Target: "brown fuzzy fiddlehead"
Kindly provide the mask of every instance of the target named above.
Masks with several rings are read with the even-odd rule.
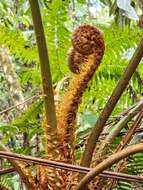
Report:
[[[87,58],[87,55],[79,54],[81,53],[77,52],[73,47],[72,50],[71,48],[68,56],[68,65],[70,70],[74,73],[79,74],[81,70],[81,67]]]
[[[57,121],[58,127],[59,149],[60,153],[59,157],[60,161],[68,163],[75,163],[74,152],[74,148],[75,130],[74,126],[75,124],[77,111],[83,94],[88,84],[99,65],[103,56],[105,47],[104,46],[104,41],[102,36],[100,32],[96,27],[88,25],[82,25],[73,33],[72,40],[72,44],[73,46],[68,56],[69,66],[71,70],[74,74],[71,80],[68,88],[63,99],[60,104],[57,108]],[[68,172],[62,170],[59,174],[62,178],[62,185],[61,189],[74,189],[72,188],[77,182],[77,177],[73,176]],[[74,184],[70,183],[74,180]]]
[[[104,44],[102,36],[100,32],[96,27],[89,25],[82,25],[78,29],[77,28],[73,34],[72,39],[72,44],[75,50],[80,53],[84,55],[89,55],[93,53],[95,52],[93,51],[98,51],[100,48],[100,51],[104,52]]]
[[[60,145],[62,153],[62,160],[69,163],[73,163],[74,161],[74,128],[77,111],[82,96],[88,84],[99,65],[103,56],[105,47],[104,46],[104,41],[101,33],[96,27],[88,25],[83,25],[78,28],[77,28],[73,34],[72,39],[72,43],[73,47],[70,52],[69,54],[69,58],[68,58],[70,69],[75,73],[79,73],[74,75],[72,80],[71,81],[68,89],[65,95],[61,104],[58,109],[57,113],[58,123],[58,130],[60,138]]]
[[[74,73],[80,73],[81,71],[81,66],[87,61],[88,57],[88,55],[93,54],[97,49],[97,52],[100,48],[102,50],[104,47],[103,38],[99,36],[101,35],[100,31],[96,28],[92,26],[88,25],[81,25],[73,34],[72,39],[72,43],[73,47],[70,51],[68,57],[68,62],[70,70]]]

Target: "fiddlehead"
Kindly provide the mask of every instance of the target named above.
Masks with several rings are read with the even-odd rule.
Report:
[[[101,33],[96,27],[88,25],[83,25],[78,28],[77,28],[73,34],[72,39],[72,43],[73,47],[69,54],[69,58],[68,58],[70,69],[75,73],[79,73],[74,75],[71,81],[68,89],[65,95],[61,104],[58,109],[57,113],[58,123],[58,130],[60,138],[60,145],[62,153],[62,160],[71,164],[74,160],[73,154],[74,150],[74,126],[78,107],[80,103],[83,93],[85,90],[88,84],[99,65],[102,59],[104,52],[105,47],[104,46],[104,41]]]
[[[74,163],[75,159],[74,158],[74,146],[75,132],[74,128],[78,107],[80,103],[83,93],[92,77],[99,65],[103,56],[104,50],[104,43],[103,38],[99,30],[93,26],[87,25],[82,25],[73,33],[72,42],[73,46],[68,56],[69,66],[71,70],[74,74],[71,80],[68,88],[62,101],[57,107],[57,113],[58,135],[58,139],[59,139],[58,143],[59,149],[54,144],[54,137],[51,132],[46,133],[48,138],[49,146],[48,151],[51,146],[51,151],[57,151],[59,156],[58,157],[56,152],[55,152],[56,158],[53,158],[68,163]],[[52,184],[57,184],[55,189],[74,189],[72,188],[77,182],[77,176],[72,176],[69,172],[63,171],[59,171],[57,176],[51,176],[54,174],[48,170],[48,175],[47,180],[48,186],[52,187]],[[73,181],[74,185],[70,182]],[[54,179],[56,181],[53,183]],[[59,181],[59,186],[57,185]],[[51,181],[51,185],[50,184]]]

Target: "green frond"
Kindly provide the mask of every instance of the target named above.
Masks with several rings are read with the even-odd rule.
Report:
[[[5,26],[0,26],[0,44],[5,46],[9,48],[11,53],[15,55],[16,58],[20,58],[21,59],[25,62],[27,62],[29,63],[33,61],[37,61],[38,63],[38,59],[37,52],[35,46],[33,46],[29,40],[24,36],[24,34],[17,29],[13,29],[8,28]]]
[[[140,39],[143,34],[143,31],[141,30],[136,26],[132,27],[134,28],[130,28],[126,27],[123,31],[123,29],[119,27],[116,30],[115,26],[111,26],[110,28],[102,27],[102,29],[106,43],[106,49],[103,61],[100,68],[100,71],[105,72],[107,72],[108,69],[110,73],[114,73],[114,75],[119,74],[121,74],[125,68],[127,64],[128,59],[130,59],[131,55],[133,52],[134,51],[128,52],[128,55],[125,55],[126,51],[130,50],[130,49],[134,50],[134,49],[139,42]]]
[[[0,190],[12,190],[11,186],[11,182],[10,181],[8,177],[8,179],[3,177],[1,177],[0,180]]]
[[[47,42],[49,50],[49,54],[52,67],[52,72],[56,70],[56,74],[55,72],[53,72],[53,74],[54,79],[58,80],[65,75],[68,71],[67,62],[67,52],[70,46],[70,29],[68,25],[69,16],[68,13],[68,7],[69,3],[68,1],[62,2],[64,1],[54,0],[50,3],[49,4],[48,9],[44,9],[43,18],[47,40]]]

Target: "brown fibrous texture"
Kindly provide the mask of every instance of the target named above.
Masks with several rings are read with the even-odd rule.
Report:
[[[77,74],[80,73],[81,69],[81,67],[84,63],[86,59],[87,61],[87,55],[84,55],[78,52],[73,48],[71,48],[68,55],[68,64],[69,68],[72,72]]]
[[[89,25],[83,25],[79,27],[78,27],[73,34],[72,39],[72,44],[73,46],[70,50],[68,56],[68,65],[70,70],[74,73],[79,74],[84,66],[87,61],[88,57],[88,55],[94,54],[94,53],[99,51],[99,49],[104,51],[104,44],[103,39],[101,33],[96,27]]]
[[[60,145],[62,152],[62,160],[69,163],[73,163],[74,161],[74,133],[75,135],[74,126],[76,121],[76,117],[79,104],[80,104],[83,93],[85,90],[88,84],[99,65],[102,59],[104,52],[105,47],[104,45],[104,41],[101,33],[96,27],[89,25],[83,25],[79,27],[78,27],[73,34],[72,38],[72,42],[73,46],[69,54],[69,58],[70,66],[71,68],[73,64],[74,72],[75,73],[79,73],[74,75],[71,81],[68,89],[61,103],[58,107],[57,111],[58,127],[58,131],[60,138]],[[77,65],[79,64],[80,66]]]
[[[39,190],[46,189],[53,189],[60,190],[61,188],[60,184],[62,184],[64,183],[61,176],[60,177],[60,173],[58,169],[48,168],[47,168],[44,166],[39,166],[37,169],[37,174],[38,188]],[[58,142],[56,131],[55,129],[50,127],[51,126],[46,123],[46,120],[44,120],[42,124],[43,129],[44,127],[45,134],[45,138],[47,146],[46,147],[46,159],[59,161],[60,160],[60,156]]]
[[[97,50],[98,51],[99,49],[103,49],[104,44],[101,36],[101,32],[95,27],[90,25],[81,25],[81,26],[77,28],[73,34],[72,39],[72,44],[75,50],[80,53],[84,55],[88,55],[93,53],[93,52]]]
[[[57,106],[57,115],[58,139],[54,140],[54,139],[51,135],[51,131],[46,131],[47,141],[52,143],[53,145],[48,146],[48,152],[50,155],[50,152],[57,148],[59,154],[55,151],[56,158],[53,159],[58,160],[68,163],[75,164],[75,158],[74,154],[75,150],[74,144],[75,136],[75,131],[76,117],[79,105],[81,101],[82,96],[88,84],[99,65],[102,59],[104,52],[105,47],[104,46],[104,41],[101,33],[96,27],[88,25],[82,25],[73,33],[72,42],[73,46],[70,51],[68,56],[68,60],[69,66],[71,70],[74,74],[71,80],[68,88],[64,96],[62,101]],[[48,179],[47,184],[49,189],[53,187],[49,184],[54,184],[57,188],[64,189],[75,189],[77,182],[78,176],[70,172],[61,170],[62,171],[57,171],[57,175],[51,176],[53,175],[48,175]],[[56,182],[60,181],[59,182],[59,188]],[[52,142],[55,141],[56,145]],[[52,173],[49,170],[48,173]],[[60,179],[58,176],[59,173]]]

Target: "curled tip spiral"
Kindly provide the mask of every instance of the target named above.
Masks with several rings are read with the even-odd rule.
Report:
[[[94,51],[99,50],[99,49],[104,51],[104,41],[101,33],[95,26],[87,25],[86,24],[78,27],[73,34],[72,39],[72,44],[75,50],[80,53],[86,55],[92,54]]]
[[[85,59],[87,59],[87,56],[79,53],[73,48],[71,48],[68,55],[68,65],[70,70],[74,73],[79,74],[81,69],[81,67],[84,63]]]
[[[94,56],[96,60],[96,64],[100,64],[100,61],[97,61],[97,59],[101,60],[100,59],[103,55],[105,47],[104,45],[104,41],[101,33],[95,26],[87,25],[81,25],[75,30],[72,36],[72,42],[73,48],[70,49],[68,56],[68,64],[69,68],[72,72],[77,74],[81,73],[82,67],[86,62],[86,59],[87,61],[89,55],[94,54]]]

